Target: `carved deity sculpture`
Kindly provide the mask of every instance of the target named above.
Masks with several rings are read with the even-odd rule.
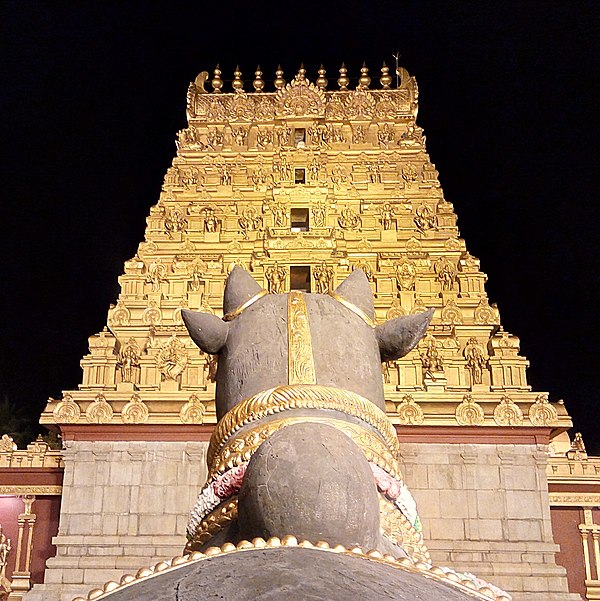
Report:
[[[314,181],[315,182],[319,180],[322,166],[318,159],[314,158],[311,162],[309,166],[309,177],[310,181]]]
[[[214,209],[210,208],[205,208],[203,212],[204,212],[204,227],[206,232],[213,233],[218,231],[220,223],[215,214]]]
[[[420,356],[425,376],[435,379],[434,372],[443,372],[443,358],[439,351],[437,341],[433,336],[428,334],[423,340],[423,347]]]
[[[2,531],[2,527],[0,524],[0,594],[10,591],[10,586],[8,581],[6,578],[6,572],[9,554],[12,548],[10,539],[8,539]]]
[[[420,205],[416,210],[416,215],[414,220],[415,224],[420,231],[428,231],[426,230],[437,228],[438,221],[433,209],[428,205]]]
[[[202,282],[206,272],[207,266],[205,262],[199,259],[196,259],[189,263],[188,268],[188,275],[190,279],[189,287],[191,291],[196,291],[200,290]]]
[[[466,367],[471,375],[472,384],[482,384],[483,378],[483,369],[485,368],[486,360],[484,354],[483,347],[478,343],[476,338],[472,337],[468,340],[464,350],[464,356],[466,360]]]
[[[575,435],[571,445],[573,449],[582,453],[586,453],[586,449],[585,446],[581,432],[577,432]]]
[[[236,145],[241,146],[245,145],[248,133],[247,128],[243,127],[238,127],[236,128],[232,128],[232,138]]]
[[[412,261],[404,260],[395,265],[395,269],[396,285],[398,292],[405,291],[410,291],[415,289],[416,273],[416,267]]]
[[[319,266],[315,267],[314,272],[314,277],[317,289],[316,292],[319,294],[326,294],[331,290],[333,283],[334,271],[332,267],[327,265],[326,262],[322,262]]]
[[[395,138],[394,132],[391,126],[387,123],[378,131],[377,136],[378,140],[381,146],[386,147],[394,142]]]
[[[360,124],[353,128],[352,137],[352,144],[361,144],[365,142],[366,130],[364,126]]]
[[[276,262],[274,264],[268,267],[265,271],[265,276],[267,280],[269,293],[274,293],[276,294],[284,292],[286,277],[286,270]]]
[[[238,220],[240,231],[245,239],[248,239],[248,232],[257,230],[262,224],[262,218],[258,215],[253,207],[247,207],[243,212],[241,217]]]
[[[123,382],[136,383],[140,365],[140,350],[134,338],[130,338],[119,354],[117,365],[121,372],[121,378]]]
[[[283,202],[279,201],[272,204],[271,207],[274,219],[274,225],[278,227],[284,227],[287,219],[287,207]]]
[[[337,164],[332,168],[331,179],[332,183],[336,186],[340,186],[348,182],[348,177],[342,165]]]
[[[313,223],[314,227],[325,227],[326,221],[326,217],[327,203],[323,201],[318,201],[311,209],[313,217]]]
[[[146,276],[146,282],[152,285],[152,291],[157,292],[159,291],[162,282],[166,281],[167,270],[165,265],[158,262],[153,262],[148,268]]]
[[[177,380],[180,375],[183,371],[187,364],[187,353],[182,343],[179,339],[172,337],[162,347],[157,357],[157,367],[165,380]]]
[[[169,239],[173,239],[173,233],[178,232],[185,231],[187,226],[187,220],[182,210],[178,208],[173,208],[167,215],[164,222],[165,229],[169,238]]]
[[[441,257],[435,264],[434,268],[441,285],[441,291],[449,291],[453,289],[456,278],[456,267],[450,260],[445,257]]]
[[[223,185],[231,185],[232,181],[232,177],[230,169],[230,168],[226,163],[224,164],[223,164],[220,176],[220,183]]]
[[[361,219],[351,207],[345,207],[341,212],[339,217],[338,222],[341,228],[350,230],[354,230],[359,228],[361,224]]]
[[[367,170],[370,183],[381,183],[381,167],[379,163],[373,162],[369,162],[367,165]]]
[[[395,212],[394,208],[392,204],[386,201],[380,208],[380,212],[382,225],[384,230],[390,230],[393,225],[393,220],[395,216]]]

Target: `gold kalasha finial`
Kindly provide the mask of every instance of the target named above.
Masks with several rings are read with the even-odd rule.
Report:
[[[362,89],[366,89],[370,86],[371,79],[368,75],[368,69],[365,62],[363,62],[363,66],[361,68],[361,75],[359,79],[359,83],[358,87]]]
[[[278,65],[277,69],[275,73],[276,77],[274,81],[274,84],[277,90],[281,89],[285,86],[286,82],[284,78],[283,77],[284,72],[281,68],[281,65]]]
[[[384,60],[381,70],[382,76],[381,74],[380,82],[383,89],[390,89],[391,84],[393,80],[392,76],[389,73],[389,69]]]
[[[218,63],[214,70],[214,76],[211,82],[213,89],[213,93],[218,93],[222,92],[223,82],[220,76],[221,76],[221,72]]]
[[[318,71],[319,76],[316,81],[317,86],[321,89],[325,90],[328,84],[328,79],[324,76],[326,75],[326,71],[323,66],[322,63]]]
[[[234,79],[232,83],[232,86],[235,92],[243,92],[243,82],[241,78],[242,73],[239,69],[239,64],[237,67],[236,65],[236,69],[234,72]]]
[[[253,82],[253,86],[255,90],[255,92],[262,92],[264,87],[265,83],[262,77],[263,72],[260,70],[260,66],[258,64],[256,72],[255,73],[255,78]]]
[[[303,63],[302,62],[295,80],[299,81],[303,81],[306,79],[305,74],[306,74],[306,70]]]
[[[341,63],[343,64],[339,70],[340,76],[337,81],[339,87],[341,91],[346,91],[350,82],[347,76],[347,68],[345,67],[345,63]]]

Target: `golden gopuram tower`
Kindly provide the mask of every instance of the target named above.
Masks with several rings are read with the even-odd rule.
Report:
[[[177,153],[166,173],[158,201],[150,210],[144,239],[119,278],[120,294],[109,310],[106,329],[89,338],[89,353],[82,358],[83,383],[47,405],[40,422],[61,431],[64,442],[64,480],[56,556],[49,560],[44,584],[35,586],[27,599],[67,599],[128,570],[182,552],[188,513],[206,477],[206,444],[216,422],[214,396],[215,358],[202,353],[189,338],[181,317],[183,307],[221,314],[225,280],[234,266],[241,265],[271,292],[331,290],[354,269],[362,269],[372,285],[377,321],[436,308],[427,336],[405,358],[382,365],[388,415],[398,430],[403,475],[418,504],[427,544],[435,563],[474,572],[511,592],[516,601],[580,599],[568,591],[565,570],[554,561],[558,548],[553,539],[547,478],[549,441],[573,426],[563,403],[549,403],[548,393],[531,390],[526,377],[527,360],[519,352],[519,338],[503,329],[498,308],[485,293],[486,276],[460,236],[453,204],[444,198],[437,171],[427,152],[422,128],[417,125],[418,86],[404,68],[393,75],[385,65],[375,75],[364,65],[352,86],[345,66],[329,80],[323,67],[312,82],[303,67],[287,81],[280,67],[267,85],[260,69],[244,81],[239,68],[226,85],[219,69],[199,75],[187,91],[188,127],[177,133]]]

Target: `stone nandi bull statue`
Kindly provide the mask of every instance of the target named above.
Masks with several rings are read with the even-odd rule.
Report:
[[[184,319],[193,339],[204,352],[219,355],[216,404],[219,420],[208,450],[209,478],[198,499],[188,527],[188,553],[90,591],[87,601],[198,601],[217,599],[244,601],[288,601],[292,599],[378,601],[511,601],[503,592],[473,576],[431,566],[420,533],[414,502],[401,481],[396,458],[398,439],[385,414],[380,361],[395,359],[409,352],[425,332],[433,311],[375,325],[372,295],[365,275],[357,269],[330,295],[292,293],[267,295],[245,270],[237,268],[230,274],[225,291],[223,319],[204,313],[183,312]]]
[[[388,550],[427,560],[413,499],[401,480],[396,459],[398,449],[395,432],[386,416],[381,363],[404,356],[418,343],[428,327],[434,310],[375,324],[372,291],[363,271],[356,269],[329,295],[295,292],[268,295],[246,271],[236,266],[226,282],[223,319],[211,314],[183,311],[183,319],[195,343],[206,353],[218,355],[216,409],[219,423],[208,449],[209,483],[201,493],[188,527],[189,549],[246,538],[292,535],[305,539]]]

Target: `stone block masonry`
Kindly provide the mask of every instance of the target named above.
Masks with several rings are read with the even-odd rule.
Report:
[[[139,568],[182,553],[185,542],[185,530],[188,514],[206,477],[206,442],[116,442],[67,441],[64,452],[65,471],[59,533],[55,540],[57,555],[48,561],[44,584],[35,586],[27,596],[28,601],[68,601],[111,579],[118,579],[125,573],[135,573]]]
[[[554,563],[558,546],[554,544],[550,524],[548,492],[545,472],[547,453],[546,446],[527,444],[463,444],[401,443],[401,465],[406,481],[418,504],[426,538],[434,563],[472,572],[508,590],[516,601],[574,601],[580,597],[567,593],[564,569]],[[188,514],[206,477],[206,442],[103,442],[71,441],[65,450],[65,484],[59,533],[55,540],[57,556],[49,560],[44,584],[34,586],[26,601],[68,601],[111,579],[182,553]]]
[[[515,601],[575,601],[581,598],[568,592],[564,569],[555,563],[555,555],[560,548],[553,542],[546,475],[547,449],[544,445],[522,444],[461,444],[401,443],[400,460],[406,482],[417,502],[433,564],[449,566],[461,571],[472,572],[510,592]]]

